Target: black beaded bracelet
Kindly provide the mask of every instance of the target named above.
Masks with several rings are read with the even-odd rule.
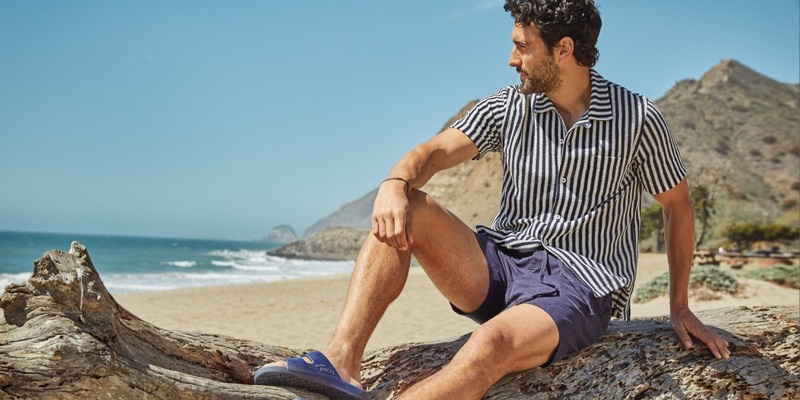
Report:
[[[409,187],[410,187],[409,183],[406,179],[398,177],[391,177],[386,179],[385,179],[380,183],[382,184],[385,182],[392,180],[397,180],[402,181],[405,185],[405,192],[408,193],[409,191]]]

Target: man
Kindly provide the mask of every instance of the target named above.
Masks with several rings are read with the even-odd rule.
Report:
[[[374,206],[372,235],[366,240],[357,259],[344,309],[333,337],[323,351],[261,368],[255,375],[256,383],[297,386],[338,398],[367,398],[360,388],[361,359],[369,337],[387,307],[403,290],[412,254],[456,312],[469,317],[481,324],[447,366],[400,395],[403,399],[478,399],[506,374],[545,365],[592,344],[604,333],[612,316],[627,319],[636,266],[641,193],[648,190],[663,207],[670,273],[670,320],[679,339],[687,348],[692,346],[690,334],[704,342],[716,358],[728,358],[728,343],[703,325],[688,308],[688,282],[694,243],[693,215],[682,160],[661,114],[650,101],[606,80],[592,69],[598,54],[595,45],[602,22],[592,0],[506,0],[505,8],[515,19],[509,65],[520,73],[521,85],[503,89],[483,100],[451,127],[404,156],[381,184]],[[479,227],[476,233],[419,189],[436,173],[490,152],[502,153],[503,177],[501,208],[491,227]]]

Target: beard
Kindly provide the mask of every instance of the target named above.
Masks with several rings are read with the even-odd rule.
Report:
[[[523,79],[519,87],[520,92],[524,94],[541,93],[551,93],[560,87],[562,80],[560,76],[560,71],[558,66],[552,58],[545,56],[539,64],[530,69],[517,68],[517,71],[526,75],[526,79]]]

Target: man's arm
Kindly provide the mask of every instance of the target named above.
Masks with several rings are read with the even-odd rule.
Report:
[[[438,134],[428,141],[419,145],[399,160],[390,171],[389,178],[399,178],[403,180],[386,180],[381,185],[374,205],[372,219],[372,233],[378,240],[400,250],[407,250],[412,243],[410,205],[408,199],[408,192],[421,187],[436,173],[462,163],[478,155],[478,149],[471,139],[459,130],[451,128]]]
[[[688,307],[688,287],[694,249],[695,234],[694,229],[694,215],[690,200],[688,185],[684,178],[676,187],[653,197],[662,205],[670,276],[670,320],[673,328],[682,344],[687,348],[692,348],[691,334],[705,343],[716,358],[729,358],[728,343],[717,334],[706,327],[694,314]]]

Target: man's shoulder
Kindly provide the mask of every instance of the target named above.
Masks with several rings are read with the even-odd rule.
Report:
[[[517,86],[506,86],[483,98],[475,105],[474,109],[482,109],[499,110],[504,109],[507,105],[523,101],[525,95],[520,92]]]
[[[518,89],[518,86],[509,85],[501,88],[486,98],[493,98],[508,99],[509,97],[524,96]]]

